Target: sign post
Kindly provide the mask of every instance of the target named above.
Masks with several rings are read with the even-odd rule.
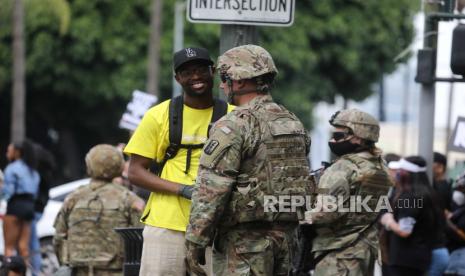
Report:
[[[465,153],[465,117],[459,117],[452,135],[450,138],[448,146],[448,150],[451,151],[460,152]]]

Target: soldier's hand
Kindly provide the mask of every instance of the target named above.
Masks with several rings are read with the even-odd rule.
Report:
[[[387,230],[391,230],[391,224],[394,223],[395,223],[395,221],[394,217],[392,213],[386,213],[381,216],[380,222],[386,229]]]
[[[304,220],[299,223],[303,224],[313,224],[313,219],[312,212],[310,211],[306,211],[304,214]]]
[[[188,185],[180,184],[180,187],[178,191],[178,195],[179,195],[185,198],[190,200],[192,197],[192,196],[194,185]]]
[[[204,270],[200,265],[205,265],[206,261],[205,260],[205,248],[199,245],[189,241],[186,241],[187,252],[186,253],[186,267],[188,272],[192,275],[203,276],[207,276],[206,272]]]

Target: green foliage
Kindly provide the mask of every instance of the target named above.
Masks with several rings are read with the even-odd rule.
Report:
[[[336,95],[341,95],[348,99],[361,100],[372,94],[373,84],[379,80],[382,75],[393,71],[396,67],[394,59],[399,53],[411,43],[413,36],[413,16],[418,10],[419,1],[404,0],[390,1],[384,1],[336,0],[330,1],[298,0],[294,24],[290,29],[262,28],[261,33],[264,44],[271,51],[280,70],[276,92],[276,96],[280,101],[289,106],[309,125],[311,120],[310,112],[312,104],[321,101],[333,102]],[[277,94],[284,90],[286,94]]]
[[[124,133],[117,129],[117,122],[133,89],[145,90],[151,0],[25,0],[28,110],[28,121],[31,125],[38,120],[58,130],[72,126],[75,136],[92,144],[100,141],[118,139],[125,140]],[[285,104],[310,127],[312,106],[319,101],[333,101],[338,94],[350,99],[362,100],[372,93],[372,86],[383,74],[391,72],[396,68],[393,58],[411,43],[413,33],[412,18],[418,7],[417,1],[407,0],[386,1],[364,0],[297,0],[296,13],[293,27],[288,28],[260,27],[261,45],[268,49],[275,59],[280,72],[273,95],[279,101]],[[174,1],[163,1],[163,30],[161,42],[161,66],[160,87],[162,99],[170,97],[172,80],[173,27],[174,23]],[[0,97],[8,96],[11,89],[11,7],[13,0],[0,0],[0,78]],[[193,24],[185,21],[185,46],[202,46],[211,50],[214,60],[218,54],[220,31],[220,26],[212,24]]]

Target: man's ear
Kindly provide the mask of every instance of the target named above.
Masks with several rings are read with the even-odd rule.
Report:
[[[246,80],[238,80],[236,81],[237,85],[237,88],[241,89],[245,87],[246,85]]]
[[[179,84],[180,82],[179,78],[180,78],[178,74],[176,72],[174,75],[175,79]]]
[[[211,67],[210,65],[210,70],[212,78],[215,74],[216,70],[216,69],[214,65],[212,65]]]

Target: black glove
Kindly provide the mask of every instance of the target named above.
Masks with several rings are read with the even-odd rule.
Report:
[[[185,198],[190,200],[192,197],[192,196],[194,185],[188,185],[180,184],[179,183],[180,187],[178,191],[178,195],[179,195]]]
[[[200,246],[200,245],[194,243],[187,240],[186,243],[187,250],[186,255],[186,267],[188,272],[192,275],[203,276],[207,276],[206,272],[204,270],[200,265],[205,265],[206,261],[205,260],[205,248]]]

